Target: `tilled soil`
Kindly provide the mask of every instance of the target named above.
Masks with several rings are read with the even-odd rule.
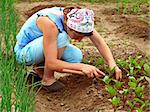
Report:
[[[147,8],[142,12],[138,15],[131,14],[127,15],[119,14],[114,11],[115,4],[102,4],[78,3],[76,4],[82,7],[88,7],[94,10],[95,14],[95,28],[105,40],[109,46],[115,58],[115,59],[122,58],[126,58],[131,55],[135,56],[135,55],[139,54],[146,55],[150,55],[150,44],[149,29],[149,25],[138,18],[144,17],[144,20],[148,19],[147,14]],[[52,93],[44,90],[40,90],[36,96],[35,112],[113,112],[113,108],[110,101],[109,102],[109,97],[105,90],[103,82],[95,83],[94,79],[89,79],[85,76],[81,76],[74,74],[75,75],[66,76],[59,79],[64,83],[66,87],[61,91]],[[23,24],[28,16],[31,16],[32,11],[34,12],[45,7],[48,7],[62,5],[60,6],[74,5],[75,3],[71,4],[66,2],[33,2],[35,3],[29,2],[22,2],[16,4],[16,8],[19,15],[20,13],[20,20],[18,24],[19,28]],[[93,53],[96,57],[100,56],[97,50],[88,39],[84,39],[81,43],[74,43],[83,50],[84,58],[89,58]],[[127,111],[127,108],[119,107],[117,112],[123,112]]]

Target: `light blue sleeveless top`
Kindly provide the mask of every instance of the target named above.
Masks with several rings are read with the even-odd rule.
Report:
[[[36,21],[39,16],[46,16],[50,18],[56,25],[59,31],[58,36],[58,43],[57,41],[58,45],[57,44],[58,48],[64,47],[63,45],[69,44],[69,40],[68,35],[64,29],[64,25],[63,27],[64,22],[63,11],[64,8],[60,7],[51,7],[53,8],[49,8],[43,9],[37,12],[30,17],[24,24],[21,29],[16,38],[17,38],[17,45],[21,48],[22,48],[35,39],[39,37],[43,36],[43,34],[39,29],[37,26]]]

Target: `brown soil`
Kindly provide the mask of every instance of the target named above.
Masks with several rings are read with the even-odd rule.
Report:
[[[146,12],[144,12],[138,15],[121,15],[114,12],[110,12],[113,10],[114,4],[100,4],[80,3],[76,3],[82,7],[86,6],[94,10],[96,23],[95,28],[105,40],[109,46],[115,58],[115,59],[122,58],[126,58],[131,55],[135,55],[139,54],[146,55],[150,55],[150,48],[149,25],[140,20],[139,21],[139,17],[143,17],[147,19],[148,18]],[[65,89],[59,92],[49,93],[44,90],[40,90],[36,96],[35,112],[113,112],[113,108],[110,101],[109,102],[109,97],[105,90],[104,84],[102,82],[96,83],[93,79],[89,79],[85,76],[71,75],[72,76],[67,76],[59,79],[66,85]],[[32,3],[25,2],[16,4],[17,11],[20,15],[20,22],[18,23],[19,27],[23,24],[28,16],[31,16],[32,11],[34,12],[45,7],[49,7],[57,5],[58,7],[58,2],[44,2]],[[84,39],[83,42],[78,43],[74,43],[83,50],[85,58],[89,58],[94,55],[99,58],[99,53],[88,39]],[[128,108],[118,107],[117,112],[126,112]],[[71,3],[61,2],[61,6],[72,5]]]
[[[149,33],[150,29],[149,25],[144,23],[144,22],[139,20],[136,18],[131,18],[133,19],[128,19],[127,22],[126,22],[118,28],[115,29],[116,33],[123,33],[125,36],[125,34],[136,38],[144,38],[144,42],[145,41],[150,39]]]
[[[64,84],[66,85],[65,89],[60,92],[51,93],[47,93],[47,92],[43,90],[38,93],[36,100],[37,101],[36,106],[37,106],[36,111],[37,112],[57,112],[59,109],[59,112],[96,112],[96,110],[101,110],[105,112],[105,111],[107,112],[109,109],[109,112],[113,111],[111,104],[105,96],[104,98],[104,95],[105,93],[101,91],[104,91],[104,85],[99,83],[99,85],[95,85],[92,80],[93,79],[88,79],[87,77],[83,76],[74,75],[72,76],[65,77],[61,79]]]

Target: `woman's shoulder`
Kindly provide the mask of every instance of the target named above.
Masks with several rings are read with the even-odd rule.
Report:
[[[36,13],[41,13],[52,14],[59,15],[63,15],[63,9],[65,8],[61,7],[53,7],[49,8],[46,8],[42,9]]]
[[[61,32],[63,29],[64,20],[63,15],[63,8],[61,7],[53,7],[51,8],[46,8],[36,13],[40,16],[46,16],[50,18],[50,20],[52,20]]]

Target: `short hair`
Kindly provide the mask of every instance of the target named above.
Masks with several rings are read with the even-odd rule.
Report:
[[[93,31],[88,33],[84,33],[76,31],[70,28],[69,29],[79,34],[81,34],[85,36],[92,36],[93,35]]]

